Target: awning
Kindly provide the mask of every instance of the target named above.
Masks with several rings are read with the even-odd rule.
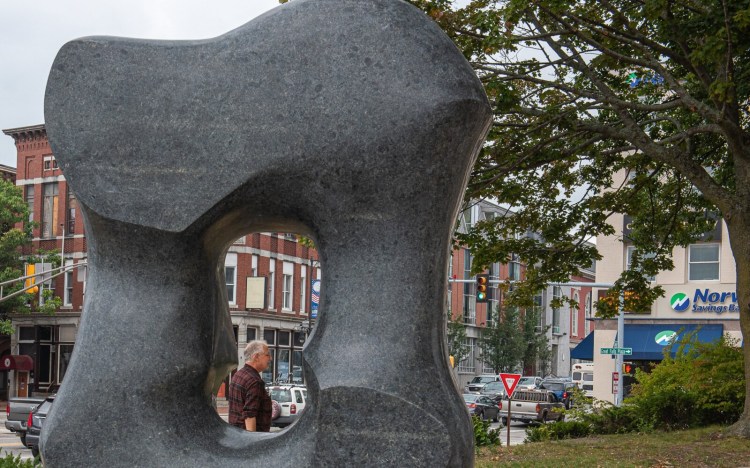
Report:
[[[624,332],[625,336],[624,347],[633,349],[632,355],[625,355],[624,360],[635,360],[658,361],[663,360],[663,349],[669,343],[679,341],[686,334],[697,330],[696,338],[701,342],[713,342],[723,335],[723,324],[625,324]],[[571,359],[593,360],[594,348],[594,331],[589,335],[571,351]],[[673,349],[672,356],[677,349]]]
[[[25,355],[6,355],[1,357],[0,358],[0,371],[12,370],[31,371],[33,370],[33,360],[31,356]]]
[[[571,350],[570,359],[593,360],[593,356],[594,336],[595,331],[593,331],[587,335],[584,340],[579,343],[575,348]]]

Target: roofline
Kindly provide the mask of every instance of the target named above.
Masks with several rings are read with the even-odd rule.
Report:
[[[46,132],[45,124],[39,124],[35,125],[15,128],[6,129],[2,130],[3,133],[16,139],[19,135],[23,133],[42,132]]]

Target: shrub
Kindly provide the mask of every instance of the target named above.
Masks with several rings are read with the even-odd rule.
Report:
[[[42,466],[38,459],[32,459],[22,460],[20,455],[14,455],[10,453],[6,453],[5,457],[0,459],[0,468],[36,468]]]
[[[619,407],[615,406],[608,402],[597,402],[592,411],[586,414],[580,415],[580,420],[588,425],[594,434],[616,434],[632,432],[648,432],[652,427],[640,417],[639,409],[632,405],[628,404]]]
[[[526,431],[527,436],[526,441],[531,442],[577,438],[585,437],[591,434],[591,427],[588,423],[581,421],[559,421],[528,428]]]
[[[483,421],[476,416],[472,415],[473,428],[474,432],[475,444],[476,447],[496,445],[500,443],[499,437],[500,433],[500,429],[490,429],[490,421]]]
[[[679,342],[667,347],[664,360],[649,373],[638,370],[636,376],[638,383],[633,386],[631,397],[627,400],[635,409],[638,417],[647,425],[657,429],[670,430],[704,426],[714,424],[730,424],[738,419],[743,409],[745,394],[745,382],[743,370],[743,354],[736,341],[725,337],[713,343],[700,343],[695,337],[695,333],[689,333]],[[669,352],[676,346],[675,358],[671,358]]]

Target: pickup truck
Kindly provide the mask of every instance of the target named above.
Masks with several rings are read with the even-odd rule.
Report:
[[[558,400],[554,392],[543,390],[516,390],[513,394],[512,399],[502,401],[502,419],[504,424],[508,425],[508,411],[510,407],[510,421],[520,421],[528,423],[543,423],[551,420],[562,421],[564,418],[564,404]]]
[[[20,437],[22,444],[26,447],[26,439],[27,423],[29,415],[38,405],[45,401],[45,398],[33,397],[25,398],[13,398],[8,401],[6,409],[6,415],[5,428],[15,433]]]

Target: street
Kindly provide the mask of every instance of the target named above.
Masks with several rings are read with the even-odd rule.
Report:
[[[3,410],[0,414],[0,458],[4,458],[8,452],[14,455],[20,455],[22,460],[32,459],[31,450],[24,447],[21,442],[19,437],[5,428],[6,413]],[[526,436],[525,431],[527,425],[520,422],[512,422],[510,427],[511,441],[511,445],[515,445],[522,444]],[[507,440],[507,428],[502,428],[500,435],[501,444],[504,446]],[[500,423],[491,423],[491,429],[497,429],[500,425]],[[225,422],[228,416],[220,413]],[[280,430],[277,428],[273,428],[272,433]]]

